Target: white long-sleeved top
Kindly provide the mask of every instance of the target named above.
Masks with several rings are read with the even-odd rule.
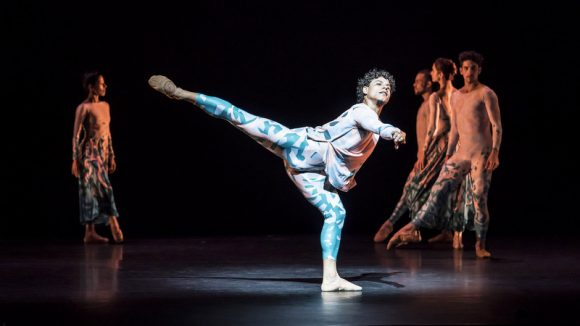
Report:
[[[314,128],[306,128],[308,138],[317,142],[323,142],[329,145],[323,158],[325,163],[325,172],[331,185],[336,188],[345,192],[356,186],[355,175],[373,151],[380,137],[387,140],[393,140],[393,133],[401,130],[391,125],[381,122],[376,112],[365,104],[360,103],[353,106],[342,114],[336,119],[322,126]]]

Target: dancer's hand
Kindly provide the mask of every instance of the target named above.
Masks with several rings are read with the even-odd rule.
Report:
[[[425,154],[422,150],[419,154],[417,162],[417,167],[419,170],[423,170],[425,166]]]
[[[491,171],[495,170],[499,165],[499,163],[498,152],[494,150],[493,149],[488,158],[486,163],[485,168]]]
[[[78,162],[75,158],[72,163],[71,172],[74,177],[78,178],[79,176],[78,166]]]
[[[396,130],[398,131],[393,132],[393,137],[395,149],[398,149],[400,144],[405,144],[406,142],[406,133],[400,130]]]
[[[108,173],[114,173],[116,169],[116,163],[115,158],[114,156],[110,158],[109,163]]]

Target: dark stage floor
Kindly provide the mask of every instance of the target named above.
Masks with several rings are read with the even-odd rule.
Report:
[[[489,247],[495,258],[488,260],[475,259],[471,241],[465,240],[467,248],[461,252],[453,251],[446,246],[422,244],[386,252],[384,245],[375,245],[366,237],[344,236],[339,259],[339,273],[364,288],[362,293],[320,293],[321,271],[320,251],[317,236],[263,236],[259,237],[223,237],[176,239],[133,239],[122,245],[85,245],[69,242],[0,242],[0,326],[25,325],[191,325],[195,324],[270,325],[290,324],[297,325],[469,324],[577,322],[576,316],[580,313],[580,240],[572,238],[489,238]]]

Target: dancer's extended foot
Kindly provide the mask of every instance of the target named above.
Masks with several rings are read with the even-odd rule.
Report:
[[[453,235],[453,247],[455,250],[459,250],[463,249],[462,234],[462,232],[457,232],[456,230]]]
[[[452,232],[445,230],[433,237],[428,240],[429,243],[445,243],[452,242],[453,238]]]
[[[116,228],[118,229],[111,230],[113,238],[116,243],[123,243],[124,241],[124,236],[120,228]]]
[[[391,250],[390,249],[395,246],[398,247],[402,246],[411,242],[420,242],[422,239],[421,235],[419,231],[420,230],[406,231],[403,229],[401,229],[394,235],[388,243],[387,246],[387,250]]]
[[[356,285],[350,282],[345,280],[338,276],[331,279],[323,279],[323,284],[322,282],[321,288],[322,292],[348,291],[362,291],[362,287]]]
[[[96,233],[90,232],[92,233],[86,233],[84,237],[83,241],[85,244],[108,243],[109,241],[109,239],[101,236]]]
[[[109,223],[111,231],[113,238],[116,243],[120,243],[124,242],[124,237],[117,220],[115,217],[111,217],[109,221]]]
[[[168,78],[162,75],[154,75],[149,78],[148,82],[151,87],[161,93],[172,99],[176,99],[178,100],[183,99],[182,92],[181,88],[176,87],[176,85]]]
[[[381,242],[385,240],[386,240],[389,235],[393,230],[393,224],[388,220],[383,223],[383,224],[374,236],[374,242]]]

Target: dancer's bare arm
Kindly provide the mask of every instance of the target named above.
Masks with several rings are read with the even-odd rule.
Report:
[[[416,120],[416,126],[417,148],[417,158],[419,158],[424,149],[425,145],[424,141],[426,137],[428,124],[429,114],[429,99],[422,103],[418,110]]]
[[[499,165],[499,150],[501,145],[502,137],[502,126],[500,112],[497,95],[491,90],[484,93],[484,102],[485,106],[491,126],[492,138],[492,149],[489,157],[486,163],[485,168],[491,170],[496,169]]]
[[[112,136],[109,136],[109,141],[108,139],[109,145],[109,156],[108,169],[108,173],[112,173],[116,171],[116,163],[115,154],[113,148],[112,140]]]
[[[79,144],[80,138],[79,140],[81,129],[81,125],[86,115],[86,108],[84,104],[80,104],[76,109],[74,125],[73,130],[72,147],[73,159],[71,170],[71,172],[75,177],[79,178],[78,165],[78,158]]]
[[[418,158],[419,165],[419,169],[423,169],[425,164],[424,159],[425,161],[425,155],[429,148],[432,142],[433,137],[436,131],[436,116],[437,106],[436,108],[438,96],[436,93],[432,93],[429,99],[428,112],[427,129],[425,137],[423,149]]]
[[[456,94],[459,92],[456,92],[451,96],[449,113],[450,117],[450,128],[447,153],[446,154],[446,160],[452,156],[456,149],[458,141],[458,134],[455,108],[456,110]]]

